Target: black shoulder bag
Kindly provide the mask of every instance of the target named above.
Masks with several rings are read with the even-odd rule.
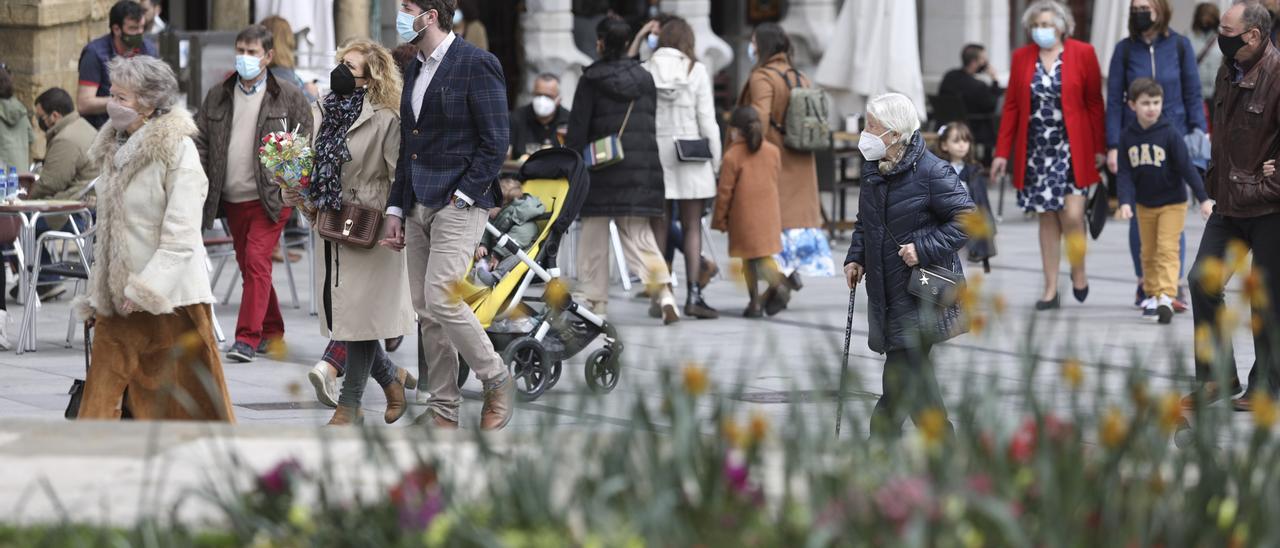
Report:
[[[936,265],[924,266],[917,265],[912,270],[907,289],[909,294],[938,307],[945,308],[955,305],[965,284],[965,279],[963,274]],[[898,240],[889,227],[889,220],[887,216],[889,189],[886,180],[885,201],[885,211],[881,214],[885,224],[885,231],[898,247],[905,245]]]

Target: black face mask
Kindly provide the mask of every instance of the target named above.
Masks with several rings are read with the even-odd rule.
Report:
[[[1130,11],[1129,28],[1135,34],[1141,34],[1151,29],[1155,25],[1152,12],[1148,11]]]
[[[976,70],[977,73],[983,73],[987,71],[989,67],[989,63],[984,63],[980,65],[979,65]]]
[[[344,64],[340,64],[331,72],[330,79],[330,87],[333,92],[341,96],[347,96],[355,92],[356,86],[355,77],[349,67]]]
[[[142,48],[144,41],[143,34],[129,34],[121,33],[121,43],[127,48],[132,50]]]
[[[47,121],[45,117],[37,117],[37,122],[42,132],[46,132],[50,129],[51,125]]]
[[[1226,60],[1235,61],[1238,52],[1247,45],[1244,36],[1245,32],[1234,36],[1219,35],[1217,42],[1221,52]]]

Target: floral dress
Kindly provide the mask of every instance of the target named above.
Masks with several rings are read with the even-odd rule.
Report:
[[[1024,188],[1018,194],[1018,203],[1025,211],[1039,213],[1060,211],[1064,208],[1066,195],[1086,195],[1087,191],[1075,186],[1070,148],[1068,143],[1062,106],[1062,62],[1059,58],[1048,70],[1042,63],[1037,63],[1035,76],[1032,81],[1032,116],[1029,124],[1027,158],[1028,163]]]

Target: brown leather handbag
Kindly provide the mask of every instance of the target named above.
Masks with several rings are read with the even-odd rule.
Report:
[[[347,201],[340,211],[322,209],[317,218],[317,226],[320,237],[332,243],[343,244],[369,250],[375,246],[379,238],[384,213],[380,209],[361,206]]]

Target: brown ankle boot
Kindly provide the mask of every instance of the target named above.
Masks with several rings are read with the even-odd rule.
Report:
[[[329,426],[350,426],[354,424],[360,424],[363,420],[362,413],[359,408],[348,407],[340,405],[336,409],[333,416],[327,424]]]
[[[405,393],[406,389],[415,389],[417,385],[417,380],[403,368],[397,368],[396,376],[392,383],[383,388],[386,397],[387,403],[384,419],[387,424],[393,424],[404,415],[408,408]]]

